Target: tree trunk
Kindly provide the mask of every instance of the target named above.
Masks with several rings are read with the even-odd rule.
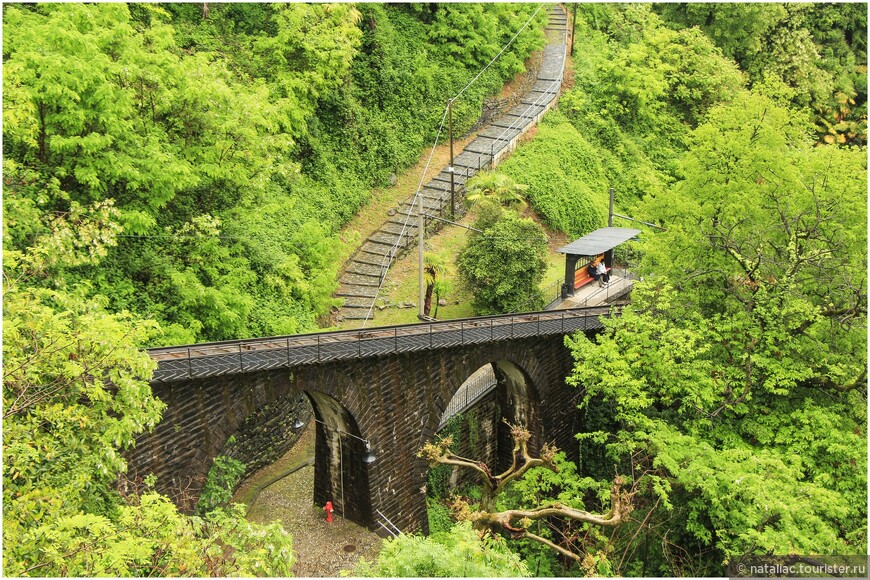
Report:
[[[430,316],[432,298],[434,286],[434,284],[427,284],[425,292],[425,298],[423,310],[425,316]]]

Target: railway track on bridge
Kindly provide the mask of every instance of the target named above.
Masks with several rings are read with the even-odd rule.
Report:
[[[148,353],[158,364],[152,382],[168,382],[291,367],[295,366],[460,346],[512,339],[570,333],[602,328],[601,317],[611,316],[615,309],[611,306],[535,312],[404,325],[208,343],[149,349]]]

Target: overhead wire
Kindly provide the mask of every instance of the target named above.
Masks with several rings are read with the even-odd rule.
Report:
[[[410,203],[410,210],[404,220],[396,242],[385,256],[381,262],[379,277],[379,284],[362,325],[364,329],[372,315],[374,307],[385,282],[387,274],[407,229],[409,220],[413,213],[413,207],[419,203],[422,196],[423,183],[433,157],[448,114],[453,102],[458,98],[481,77],[484,72],[509,48],[519,35],[534,19],[545,4],[541,3],[535,11],[517,31],[513,36],[502,48],[455,96],[450,99],[445,109],[428,158],[424,168],[416,191]]]
[[[520,28],[514,35],[504,46],[495,57],[492,58],[488,64],[484,66],[482,70],[468,83],[459,92],[452,100],[457,98],[475,82],[479,79],[482,75],[504,52],[514,41],[519,35],[537,15],[540,10],[544,5],[542,2],[535,11]]]

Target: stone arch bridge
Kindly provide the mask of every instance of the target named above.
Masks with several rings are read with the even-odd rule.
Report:
[[[257,413],[304,394],[312,405],[316,426],[314,503],[321,505],[332,500],[337,514],[377,531],[381,517],[403,530],[428,532],[425,496],[428,465],[416,455],[421,446],[435,435],[448,403],[466,379],[483,366],[491,363],[498,383],[495,393],[500,415],[512,423],[525,423],[532,433],[532,450],[545,441],[554,441],[561,449],[574,450],[573,434],[577,432],[576,391],[564,383],[573,366],[563,336],[577,331],[594,332],[602,327],[600,316],[610,316],[610,306],[476,318],[410,325],[214,343],[153,349],[148,352],[159,363],[151,383],[155,395],[168,404],[161,422],[152,433],[141,436],[129,457],[131,474],[156,474],[159,490],[178,497],[178,489],[186,487],[189,498],[197,498],[215,457],[251,418],[267,431],[280,423],[280,416]],[[496,437],[509,442],[507,428],[502,422]],[[503,443],[509,463],[510,444]]]

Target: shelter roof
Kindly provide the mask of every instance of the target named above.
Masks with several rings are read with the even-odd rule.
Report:
[[[606,227],[594,231],[557,250],[558,252],[566,254],[584,256],[595,256],[613,248],[625,242],[639,234],[641,230],[628,228]]]

